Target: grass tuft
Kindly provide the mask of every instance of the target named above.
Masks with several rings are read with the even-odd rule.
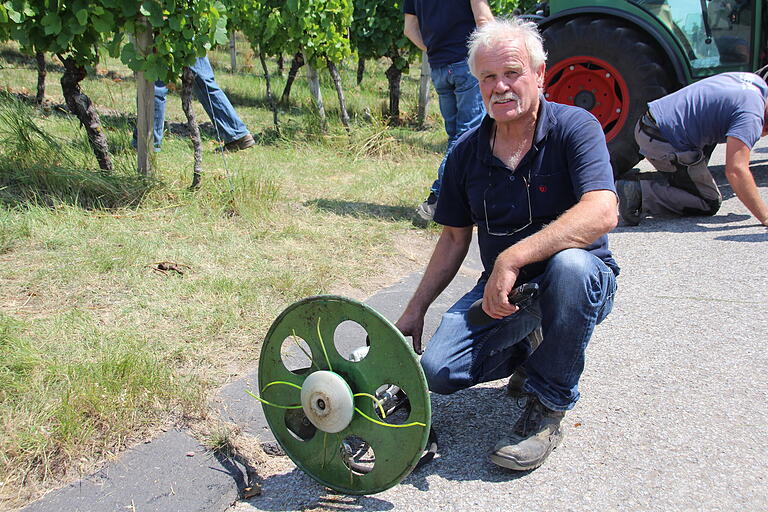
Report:
[[[50,206],[60,203],[79,206],[85,208],[113,208],[137,205],[153,186],[153,182],[139,177],[119,159],[116,171],[109,173],[93,168],[87,160],[90,150],[87,138],[74,122],[70,122],[72,133],[80,135],[69,143],[43,129],[35,120],[36,110],[6,94],[0,100],[0,143],[3,147],[4,158],[0,162],[0,201],[12,205],[24,203],[46,204]]]

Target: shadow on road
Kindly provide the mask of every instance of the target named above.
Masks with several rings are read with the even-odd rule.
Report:
[[[397,487],[409,486],[423,492],[430,491],[429,479],[436,476],[445,480],[469,481],[504,482],[526,477],[531,472],[514,472],[494,465],[489,459],[489,454],[496,442],[507,433],[512,431],[512,427],[522,411],[523,403],[506,395],[504,388],[475,387],[449,396],[432,395],[433,425],[439,439],[438,456],[431,462],[409,475],[393,490],[374,496],[350,496],[329,494],[329,490],[316,482],[299,469],[266,478],[263,482],[264,494],[250,501],[258,510],[293,510],[316,507],[326,510],[364,510],[379,511],[392,510],[395,506],[384,498],[387,492],[397,492]]]
[[[506,435],[512,432],[513,425],[521,414],[524,400],[509,397],[504,388],[475,387],[447,396],[432,394],[433,427],[439,438],[438,458],[408,476],[400,485],[411,485],[422,491],[429,490],[428,476],[436,475],[447,480],[468,481],[503,482],[525,477],[531,472],[517,472],[498,467],[490,461],[489,456],[495,444]]]
[[[400,206],[396,206],[386,205],[364,202],[324,199],[315,199],[305,203],[305,206],[313,207],[339,215],[348,216],[358,218],[379,218],[388,220],[401,221],[401,220],[410,221],[415,224],[422,221],[422,228],[426,223],[417,218],[414,212],[415,208]]]
[[[371,496],[357,496],[336,494],[313,480],[298,468],[290,472],[273,476],[264,480],[264,492],[261,496],[251,499],[250,503],[258,510],[278,511],[293,510],[314,510],[333,511],[337,510],[352,511],[356,510],[365,511],[388,511],[394,509],[394,505],[387,500]]]

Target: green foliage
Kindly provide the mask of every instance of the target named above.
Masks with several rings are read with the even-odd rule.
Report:
[[[412,48],[403,32],[403,23],[402,2],[398,1],[390,2],[383,2],[379,0],[355,0],[354,15],[351,33],[352,42],[360,57],[366,59],[377,59],[385,56],[390,58],[398,69],[405,72],[408,68],[409,59],[412,55],[407,49]]]
[[[11,37],[18,41],[28,53],[41,52],[73,56],[79,65],[95,65],[99,58],[97,48],[111,36],[112,27],[121,20],[115,19],[108,4],[113,4],[116,0],[75,0],[71,2],[43,0],[10,0],[4,3],[10,22],[7,28]]]
[[[225,44],[227,40],[225,8],[220,0],[196,0],[192,2],[179,2],[175,0],[144,0],[140,2],[127,0],[9,0],[0,7],[0,37],[5,29],[28,53],[41,52],[70,56],[81,66],[94,66],[99,58],[98,48],[104,46],[113,57],[119,55],[125,64],[135,71],[144,71],[150,80],[176,81],[184,68],[216,44]],[[154,40],[149,55],[141,55],[132,41],[126,42],[126,35],[143,33],[147,29],[152,30]]]
[[[292,54],[299,50],[300,38],[295,38],[286,30],[285,11],[285,2],[280,0],[228,0],[228,8],[229,27],[231,31],[240,30],[245,36],[256,51],[260,51],[267,55],[274,55],[286,52]]]
[[[10,20],[6,6],[4,4],[0,4],[0,40],[6,41],[9,37]]]
[[[286,18],[289,22],[286,27],[294,39],[299,39],[301,47],[308,62],[314,63],[320,58],[325,59],[338,63],[351,54],[350,42],[348,36],[350,26],[352,22],[353,8],[351,0],[287,0],[286,5],[287,9]]]
[[[121,60],[133,70],[146,72],[147,79],[153,81],[158,79],[168,82],[176,82],[181,75],[184,67],[192,64],[197,57],[202,57],[215,45],[228,43],[227,22],[224,4],[218,0],[196,0],[192,2],[179,2],[175,0],[145,0],[140,3],[128,1],[101,0],[107,2],[121,4],[120,12],[125,13],[126,19],[124,25],[118,25],[125,33],[140,34],[144,29],[140,17],[144,17],[149,24],[153,33],[152,52],[145,56],[140,54],[132,42],[123,45],[120,54]],[[111,47],[115,56],[122,34],[118,34]]]
[[[328,60],[338,63],[351,54],[350,42],[348,36],[352,20],[353,8],[351,0],[227,0],[233,20],[230,24],[230,29],[239,29],[245,34],[254,49],[260,49],[265,55],[275,55],[285,52],[294,53],[300,49],[309,63],[315,64],[320,60]]]
[[[536,0],[490,0],[489,4],[495,16],[508,16],[512,15],[515,9],[519,9],[524,12],[538,3]]]

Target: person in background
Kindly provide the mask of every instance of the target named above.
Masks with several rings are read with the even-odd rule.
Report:
[[[255,141],[246,126],[240,118],[226,95],[216,82],[210,62],[206,56],[197,59],[190,69],[195,73],[193,92],[214,124],[218,135],[224,143],[224,149],[228,151],[236,151],[249,148],[255,145]],[[159,80],[154,83],[154,126],[153,130],[155,151],[159,152],[164,134],[165,108],[168,89],[165,83]]]
[[[428,197],[416,210],[418,215],[427,221],[432,219],[439,194],[446,158],[459,136],[480,123],[485,112],[477,80],[470,72],[466,61],[467,53],[467,38],[474,28],[494,19],[487,0],[404,0],[404,34],[420,49],[427,52],[432,82],[438,95],[440,110],[448,137],[447,149]]]

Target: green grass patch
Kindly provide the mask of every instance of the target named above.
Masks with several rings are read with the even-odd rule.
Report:
[[[75,309],[45,320],[45,328],[62,336],[45,339],[33,335],[26,325],[5,315],[0,315],[0,413],[7,428],[0,441],[0,460],[5,471],[5,485],[26,481],[42,480],[65,472],[72,461],[85,457],[99,457],[122,446],[125,442],[152,431],[154,425],[168,421],[171,412],[165,404],[171,402],[181,408],[177,412],[191,411],[199,402],[200,385],[187,377],[179,377],[164,363],[162,355],[148,350],[146,341],[134,330],[117,332],[96,327],[93,316]]]

